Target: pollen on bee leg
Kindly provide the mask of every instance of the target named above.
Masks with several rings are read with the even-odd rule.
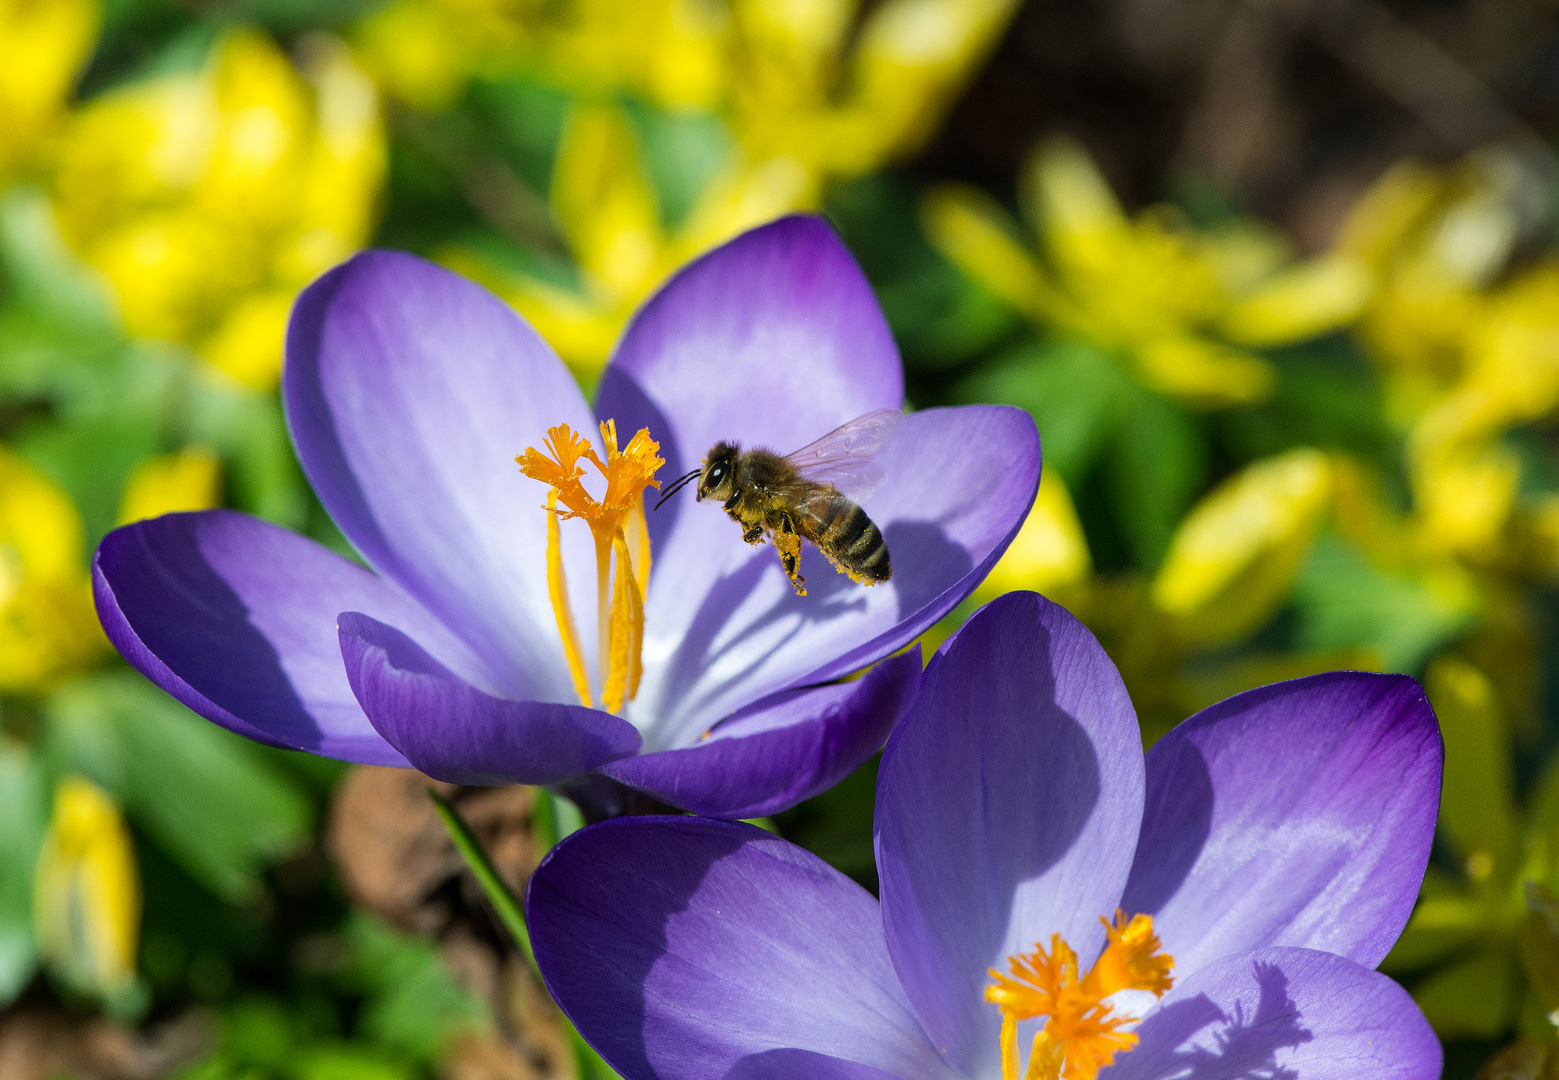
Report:
[[[773,542],[780,556],[782,565],[798,596],[804,596],[808,593],[804,586],[805,579],[799,573],[802,539],[798,533],[790,532],[776,532],[773,537]]]
[[[986,1000],[1001,1008],[1003,1080],[1018,1080],[1019,1056],[1016,1042],[1018,1022],[1047,1016],[1047,1024],[1035,1038],[1024,1080],[1094,1080],[1100,1070],[1137,1044],[1137,1035],[1123,1029],[1138,1018],[1120,1014],[1105,999],[1122,990],[1147,990],[1160,997],[1171,988],[1173,957],[1161,954],[1161,942],[1153,931],[1151,916],[1139,914],[1129,920],[1118,910],[1115,925],[1104,919],[1108,945],[1086,975],[1080,975],[1077,955],[1058,934],[1052,935],[1050,950],[1037,943],[1033,952],[1009,957],[1010,974],[990,970],[993,983],[986,988]]]

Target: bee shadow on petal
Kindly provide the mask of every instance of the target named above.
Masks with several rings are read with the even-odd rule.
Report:
[[[1237,1000],[1228,1014],[1204,994],[1170,1004],[1149,1015],[1137,1030],[1143,1052],[1152,1054],[1154,1048],[1162,1048],[1152,1061],[1133,1064],[1150,1066],[1151,1075],[1175,1076],[1177,1080],[1220,1080],[1231,1076],[1256,1080],[1298,1080],[1299,1073],[1277,1061],[1279,1052],[1313,1041],[1316,1035],[1300,1024],[1301,1010],[1288,992],[1288,976],[1278,965],[1255,961],[1252,971],[1258,999],[1248,1010],[1244,999]],[[1133,1063],[1129,1055],[1122,1063]]]

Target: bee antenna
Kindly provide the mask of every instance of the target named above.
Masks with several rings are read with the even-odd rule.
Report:
[[[700,475],[701,469],[696,468],[677,478],[665,491],[652,509],[656,510],[683,487],[688,483]]]

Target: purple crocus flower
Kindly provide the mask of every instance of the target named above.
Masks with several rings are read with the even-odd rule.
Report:
[[[636,314],[604,375],[594,413],[551,348],[502,302],[467,280],[408,254],[369,251],[326,274],[300,295],[289,327],[282,395],[297,456],[321,502],[372,572],[303,537],[229,510],[170,515],[120,528],[104,539],[93,562],[97,604],[107,634],[132,665],[202,716],[254,740],[356,762],[415,767],[440,779],[469,783],[557,783],[595,770],[680,808],[733,818],[775,812],[835,783],[879,747],[919,684],[919,659],[894,656],[854,683],[833,681],[893,654],[970,593],[1014,535],[1037,489],[1040,444],[1027,414],[994,405],[930,410],[907,416],[877,460],[887,478],[861,503],[888,538],[894,578],[868,590],[839,575],[809,546],[803,563],[811,595],[795,596],[772,549],[750,549],[721,508],[682,497],[647,516],[633,499],[653,561],[634,562],[633,610],[642,623],[642,675],[636,698],[614,712],[584,707],[575,674],[597,675],[596,549],[586,526],[547,513],[548,486],[520,474],[514,459],[562,423],[587,439],[608,419],[641,451],[654,440],[674,476],[724,438],[790,452],[864,413],[903,406],[901,361],[866,279],[834,233],[819,218],[791,217],[747,233],[685,268]],[[571,669],[560,638],[560,609],[578,613],[582,660]]]
[[[623,819],[584,829],[557,846],[532,877],[526,904],[537,960],[555,999],[604,1057],[629,1080],[1044,1078],[1179,1078],[1427,1078],[1439,1076],[1439,1042],[1402,988],[1373,970],[1405,925],[1424,873],[1437,810],[1443,752],[1435,719],[1418,684],[1406,677],[1344,672],[1286,682],[1235,696],[1186,720],[1143,756],[1132,708],[1118,674],[1094,638],[1062,608],[1034,594],[1014,593],[985,606],[943,648],[883,754],[877,789],[875,840],[882,902],[807,852],[742,823],[668,817]],[[1137,918],[1101,925],[1119,910]]]

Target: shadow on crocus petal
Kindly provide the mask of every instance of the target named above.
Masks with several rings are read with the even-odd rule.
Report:
[[[672,424],[632,377],[610,364],[602,374],[597,395],[597,420],[614,419],[620,445],[625,445],[640,428],[646,428],[660,447],[659,454],[667,464],[660,472],[661,491],[665,490],[671,480],[697,466],[698,459],[688,460],[676,439]],[[686,504],[693,502],[690,490],[670,500],[657,511],[645,516],[652,550],[657,552],[673,532]],[[659,497],[653,488],[644,492],[651,508]],[[592,443],[597,442],[597,432],[589,432]]]
[[[1235,1076],[1252,1080],[1298,1080],[1299,1073],[1278,1063],[1277,1053],[1313,1041],[1314,1035],[1300,1024],[1301,1011],[1288,992],[1288,977],[1278,965],[1255,962],[1254,969],[1260,997],[1249,1014],[1237,1003],[1232,1017],[1203,995],[1170,1004],[1147,1017],[1137,1031],[1142,1046],[1171,1046],[1177,1048],[1163,1058],[1155,1075],[1173,1076],[1178,1080],[1225,1080]]]
[[[700,953],[703,938],[719,928],[694,901],[711,872],[752,838],[768,835],[751,826],[710,825],[697,818],[617,819],[590,829],[635,828],[652,819],[665,824],[664,830],[640,830],[634,858],[603,859],[590,840],[604,834],[587,831],[553,849],[528,886],[527,909],[538,957],[554,999],[570,1006],[570,1016],[619,1074],[630,1077],[661,1075],[650,1056],[646,995],[658,966],[667,985],[656,991],[668,1002],[700,997],[694,990],[707,976],[685,958]],[[574,881],[592,881],[592,903],[580,904]],[[603,964],[580,964],[579,943],[586,943],[582,954],[603,959]],[[568,961],[550,959],[554,942],[562,949]],[[610,1023],[597,1023],[578,1010],[582,1006],[596,1017],[610,1017]],[[692,833],[693,843],[676,834]]]
[[[271,639],[255,624],[249,605],[203,550],[201,531],[222,525],[223,516],[175,514],[115,531],[103,542],[98,555],[98,604],[107,632],[122,654],[151,680],[200,715],[256,741],[275,746],[314,751],[323,745],[324,732],[297,692]]]
[[[1154,857],[1137,865],[1120,904],[1125,911],[1155,915],[1173,898],[1196,863],[1209,836],[1215,796],[1210,771],[1200,749],[1190,739],[1170,737],[1160,741],[1149,754],[1143,819],[1145,825],[1138,852],[1151,851]]]
[[[783,1048],[746,1056],[725,1073],[723,1080],[793,1080],[803,1077],[813,1080],[900,1080],[896,1075],[873,1067],[814,1052],[790,1048]]]
[[[678,702],[681,715],[698,715],[703,706],[742,682],[778,652],[825,624],[846,614],[865,612],[870,599],[865,589],[837,570],[810,542],[803,550],[802,571],[808,582],[806,597],[787,591],[735,633],[714,646],[732,616],[766,573],[780,573],[778,558],[767,545],[720,578],[707,593],[676,654],[662,693],[663,700]],[[894,591],[898,622],[907,619],[966,576],[974,567],[967,549],[949,537],[944,527],[932,521],[903,521],[891,523],[885,533],[895,568],[893,580],[883,587]],[[720,681],[709,680],[708,671],[732,653],[747,652],[747,662]],[[697,736],[698,731],[667,731],[657,738],[669,746]],[[754,649],[751,641],[765,635],[763,647]]]
[[[884,534],[895,570],[892,585],[898,606],[897,614],[900,621],[910,618],[971,572],[974,563],[967,549],[950,538],[943,526],[931,521],[896,521],[889,525]]]

